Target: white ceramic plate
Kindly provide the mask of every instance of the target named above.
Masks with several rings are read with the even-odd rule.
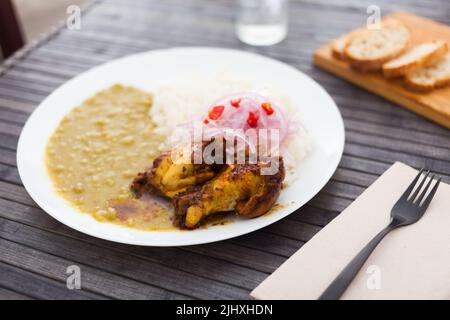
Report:
[[[92,236],[112,241],[136,245],[157,246],[177,246],[207,243],[227,239],[248,233],[269,225],[285,217],[303,205],[319,192],[331,177],[341,159],[344,143],[344,128],[341,116],[334,102],[324,89],[309,77],[301,72],[281,62],[258,55],[234,50],[210,48],[176,48],[172,49],[152,51],[123,58],[92,69],[67,82],[45,99],[30,117],[23,130],[18,144],[17,157],[18,169],[25,188],[40,207],[56,219],[68,226]],[[294,104],[301,106],[302,122],[313,138],[313,150],[300,165],[300,177],[280,194],[279,202],[284,205],[272,214],[251,220],[239,220],[229,224],[184,232],[175,231],[171,232],[141,231],[106,223],[99,223],[89,215],[78,212],[55,193],[46,171],[44,160],[45,145],[62,118],[75,106],[99,91],[117,83],[134,86],[151,92],[159,83],[198,72],[219,72],[224,69],[237,70],[242,74],[261,79],[270,76],[270,82],[283,90],[283,94],[287,95]]]

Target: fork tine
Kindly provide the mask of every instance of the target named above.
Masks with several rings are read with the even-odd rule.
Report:
[[[402,195],[400,199],[404,200],[406,201],[414,188],[419,178],[424,170],[424,168],[422,168],[414,179]]]
[[[424,189],[418,197],[416,201],[414,202],[419,206],[422,200],[426,194],[435,176],[434,173],[430,178],[427,184]]]
[[[441,180],[441,176],[436,182],[433,188],[427,197],[424,201],[424,202],[421,207],[421,208],[424,212],[428,207],[434,196],[437,190]]]
[[[410,198],[410,201],[413,202],[419,193],[423,186],[430,172],[430,170],[428,170],[425,174],[425,175],[418,186],[415,190],[413,194]]]

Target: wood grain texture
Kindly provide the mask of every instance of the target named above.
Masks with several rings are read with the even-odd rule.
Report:
[[[331,48],[332,44],[329,43],[314,52],[314,63],[318,66],[351,82],[368,90],[384,97],[398,104],[430,119],[450,129],[450,87],[438,89],[428,93],[417,93],[405,88],[404,82],[401,78],[389,79],[384,78],[380,72],[361,73],[353,69],[345,62],[334,57]],[[411,46],[434,40],[444,40],[450,43],[450,27],[446,25],[405,12],[396,12],[387,16],[401,21],[411,32]]]
[[[311,60],[313,49],[364,23],[367,5],[376,3],[386,12],[401,9],[420,14],[444,23],[450,23],[448,0],[421,1],[417,0],[380,1],[366,0],[305,0],[291,2],[291,20],[288,38],[280,44],[265,49],[245,46],[234,37],[233,20],[233,1],[225,0],[206,1],[202,0],[100,0],[82,16],[82,30],[71,31],[64,28],[54,31],[39,42],[20,51],[0,67],[0,299],[26,299],[249,299],[248,293],[344,209],[396,160],[415,167],[427,166],[443,175],[445,181],[450,183],[450,131],[315,67]],[[306,205],[281,221],[256,232],[234,239],[207,245],[178,248],[143,248],[109,242],[84,235],[61,224],[42,211],[31,199],[22,185],[16,166],[17,139],[28,117],[41,101],[57,87],[81,72],[99,64],[134,53],[163,48],[195,45],[227,47],[255,52],[283,61],[308,74],[321,84],[334,98],[344,118],[347,139],[343,157],[333,177],[320,193]],[[82,290],[67,290],[65,282],[67,265],[79,265],[82,272]]]

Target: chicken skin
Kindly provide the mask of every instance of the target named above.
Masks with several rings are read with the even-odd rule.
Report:
[[[198,227],[205,218],[215,213],[231,211],[235,211],[237,215],[252,218],[260,216],[268,212],[276,202],[280,193],[285,174],[282,158],[280,158],[278,170],[275,174],[269,175],[262,175],[261,170],[266,164],[261,163],[255,164],[234,164],[224,166],[221,171],[211,180],[205,183],[201,186],[197,186],[178,194],[173,197],[172,201],[175,208],[176,218],[174,223],[181,228],[192,229]]]
[[[205,164],[177,163],[173,161],[171,152],[165,152],[154,160],[152,168],[143,173],[139,173],[131,185],[131,189],[135,195],[140,196],[146,191],[151,193],[165,196],[171,198],[177,194],[184,192],[190,187],[201,184],[213,178],[216,174],[214,166],[209,166]]]

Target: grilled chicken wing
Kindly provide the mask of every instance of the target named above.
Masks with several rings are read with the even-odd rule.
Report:
[[[214,166],[209,166],[205,164],[177,163],[173,161],[171,152],[164,153],[154,160],[152,168],[143,173],[139,173],[131,185],[131,189],[137,196],[141,196],[146,191],[162,195],[171,198],[175,195],[184,191],[188,188],[205,182],[213,178],[216,174]]]
[[[275,203],[279,195],[285,175],[284,166],[280,157],[278,172],[272,175],[261,175],[261,168],[266,165],[261,163],[255,164],[235,164],[225,166],[217,176],[203,185],[192,188],[173,197],[172,201],[174,205],[176,214],[176,219],[175,223],[181,228],[186,228],[190,229],[198,227],[203,219],[212,214],[220,212],[235,211],[238,215],[253,218],[267,213]]]

